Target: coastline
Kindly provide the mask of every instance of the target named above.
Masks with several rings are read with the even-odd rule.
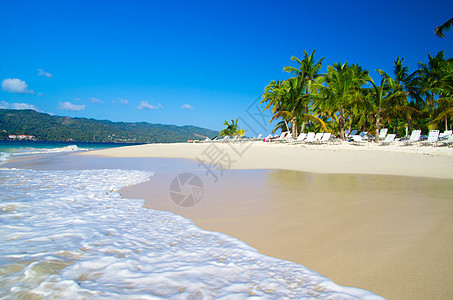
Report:
[[[205,158],[204,152],[213,150],[213,147],[230,158],[231,164],[224,160],[223,167],[227,169],[277,169],[330,174],[357,174],[390,175],[435,178],[453,179],[453,149],[445,147],[389,146],[377,146],[373,145],[361,146],[355,146],[347,144],[337,145],[296,145],[256,142],[234,144],[228,143],[191,143],[169,144],[151,144],[121,147],[117,149],[108,149],[97,151],[91,151],[80,155],[94,155],[112,157],[143,157],[182,158],[196,160]]]
[[[145,207],[172,212],[190,219],[203,229],[225,233],[246,242],[263,254],[299,263],[318,272],[339,284],[363,288],[392,299],[411,299],[419,297],[447,297],[453,294],[450,284],[453,280],[453,267],[449,261],[453,245],[448,239],[453,233],[453,209],[448,198],[452,194],[453,164],[452,149],[445,148],[435,149],[428,147],[395,149],[389,148],[356,147],[348,145],[312,146],[255,143],[229,167],[217,184],[205,178],[207,194],[201,203],[192,209],[178,207],[168,198],[168,183],[179,172],[159,172],[149,182],[121,189],[122,197],[146,199]],[[153,157],[198,159],[211,144],[154,144],[88,152],[80,154],[114,157]],[[215,144],[233,157],[241,148],[240,144]],[[195,160],[192,171],[201,176],[206,174]],[[432,190],[442,191],[439,195],[433,195]]]

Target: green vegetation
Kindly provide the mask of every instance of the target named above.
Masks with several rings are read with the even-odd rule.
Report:
[[[223,124],[227,126],[227,128],[219,132],[219,136],[234,136],[238,135],[240,136],[244,136],[245,132],[245,130],[243,129],[239,129],[238,126],[238,119],[234,120],[231,120],[231,124],[227,121],[225,120]]]
[[[55,116],[30,110],[20,110],[0,109],[0,140],[4,140],[8,139],[8,135],[34,135],[38,141],[64,141],[97,142],[140,143],[154,143],[185,142],[189,140],[203,139],[207,136],[212,137],[216,136],[218,132],[207,129],[191,126],[182,126],[155,124],[151,124],[144,122],[136,123],[114,122],[105,120],[101,120]]]
[[[435,28],[434,31],[435,35],[439,37],[445,37],[444,32],[445,31],[449,30],[450,28],[453,24],[453,18],[443,24]]]
[[[408,67],[403,65],[404,58],[395,60],[393,74],[390,75],[379,69],[375,69],[381,79],[379,83],[375,83],[368,72],[357,64],[337,63],[327,67],[327,74],[319,74],[324,58],[316,61],[314,57],[315,50],[310,55],[304,51],[304,59],[292,58],[298,65],[297,67],[284,67],[284,71],[291,73],[295,76],[283,81],[272,81],[265,88],[261,103],[265,103],[267,108],[274,114],[270,121],[279,120],[274,130],[291,131],[293,138],[305,130],[331,132],[345,139],[345,130],[357,129],[375,135],[383,126],[401,137],[411,133],[413,128],[420,129],[425,133],[430,129],[451,129],[453,121],[453,59],[445,59],[443,50],[435,56],[428,55],[428,63],[419,63],[419,69],[410,74]]]

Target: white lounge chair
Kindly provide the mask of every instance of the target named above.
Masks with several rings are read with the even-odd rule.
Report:
[[[286,132],[282,132],[280,136],[274,139],[270,139],[271,142],[279,142],[284,140],[290,132],[288,131],[284,131]]]
[[[352,144],[357,145],[364,145],[368,143],[368,141],[363,139],[360,135],[355,135],[351,137],[352,141]]]
[[[285,142],[292,143],[294,140],[294,138],[293,138],[291,133],[290,133],[288,134],[287,134],[285,138],[284,137],[283,142]]]
[[[272,138],[272,135],[270,134],[264,138],[264,141],[267,142]]]
[[[320,133],[316,133],[314,138],[314,142],[317,142],[321,140],[324,134],[325,133],[318,132]]]
[[[452,146],[453,144],[453,135],[451,135],[446,139],[444,139],[438,142],[437,146]]]
[[[451,135],[452,137],[452,130],[446,130],[448,131],[444,131],[444,132],[439,134],[439,140],[445,140],[449,138]]]
[[[228,142],[230,138],[229,136],[226,136],[221,139],[216,140],[216,142],[222,142],[223,143],[224,142]]]
[[[306,142],[306,143],[313,144],[315,144],[319,142],[322,138],[324,134],[325,133],[316,133],[312,140],[308,141],[307,139]]]
[[[306,137],[304,141],[305,143],[309,143],[313,142],[315,137],[315,133],[313,132],[309,132]]]
[[[351,130],[346,130],[345,133],[345,137],[347,137],[349,135],[350,131]]]
[[[385,138],[384,140],[380,141],[379,140],[379,144],[380,146],[387,145],[388,145],[394,142],[396,135],[397,134],[388,134]]]
[[[425,141],[421,142],[421,144],[427,146],[425,145],[430,145],[437,144],[438,139],[439,135],[439,130],[430,130],[429,132],[428,139]]]
[[[302,134],[301,132],[297,138],[293,140],[293,143],[299,143],[303,142],[307,135],[307,134],[302,132]]]
[[[331,133],[325,133],[321,136],[323,137],[314,143],[318,144],[324,144],[328,143],[331,137]]]
[[[419,142],[421,135],[421,130],[413,130],[409,139],[410,140],[405,141],[404,145],[411,145],[411,144]]]
[[[357,134],[358,130],[352,130],[347,136],[345,132],[345,137],[346,139],[350,139]]]
[[[366,137],[368,132],[363,132],[363,131],[358,135],[361,136],[363,138],[365,138]]]
[[[388,128],[382,128],[379,133],[379,140],[384,140],[387,134],[388,130]]]

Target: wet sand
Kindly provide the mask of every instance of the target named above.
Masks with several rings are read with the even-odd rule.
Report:
[[[246,242],[263,254],[299,263],[314,270],[341,285],[363,288],[390,299],[445,299],[453,296],[453,206],[453,180],[395,176],[340,174],[318,174],[295,171],[275,170],[226,170],[217,181],[204,171],[198,171],[194,169],[189,171],[198,175],[204,183],[204,195],[197,205],[186,208],[176,205],[170,198],[169,189],[170,183],[180,172],[176,170],[158,171],[150,181],[131,187],[124,188],[121,192],[124,197],[146,199],[146,207],[154,209],[169,211],[190,219],[201,228],[212,231],[222,232]]]
[[[419,147],[392,147],[336,145],[306,147],[280,144],[254,143],[251,148],[243,149],[244,144],[216,144],[217,149],[235,160],[227,167],[240,170],[226,170],[215,184],[212,176],[203,171],[195,159],[200,158],[213,146],[208,144],[167,144],[145,145],[95,151],[77,156],[95,159],[94,155],[117,158],[124,162],[125,158],[134,159],[134,166],[146,165],[150,158],[160,157],[193,159],[184,161],[184,166],[178,168],[178,160],[164,160],[159,164],[150,166],[156,173],[150,181],[137,186],[124,188],[122,192],[125,197],[146,199],[146,207],[174,212],[191,219],[202,228],[225,233],[248,243],[264,254],[296,262],[312,269],[342,285],[364,288],[390,299],[437,299],[453,298],[453,220],[453,150],[449,148]],[[169,184],[175,176],[186,171],[198,174],[205,184],[205,194],[200,203],[192,208],[180,208],[169,199]]]

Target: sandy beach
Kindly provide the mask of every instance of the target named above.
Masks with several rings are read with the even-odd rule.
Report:
[[[121,190],[124,197],[145,199],[147,208],[170,211],[188,218],[203,229],[225,233],[246,242],[264,254],[299,263],[316,271],[342,285],[364,288],[389,299],[451,298],[453,294],[453,266],[451,258],[453,254],[453,201],[453,149],[442,147],[356,146],[348,145],[309,146],[263,143],[258,142],[247,144],[154,144],[103,150],[80,154],[113,157],[152,157],[188,159],[180,171],[177,166],[178,161],[168,160],[173,167],[160,170],[147,182]],[[203,179],[205,193],[199,204],[187,208],[178,206],[170,200],[168,188],[171,181],[182,170],[194,173]],[[212,169],[213,174],[209,174],[198,161],[211,158],[215,154],[224,159],[217,161],[225,170]]]

